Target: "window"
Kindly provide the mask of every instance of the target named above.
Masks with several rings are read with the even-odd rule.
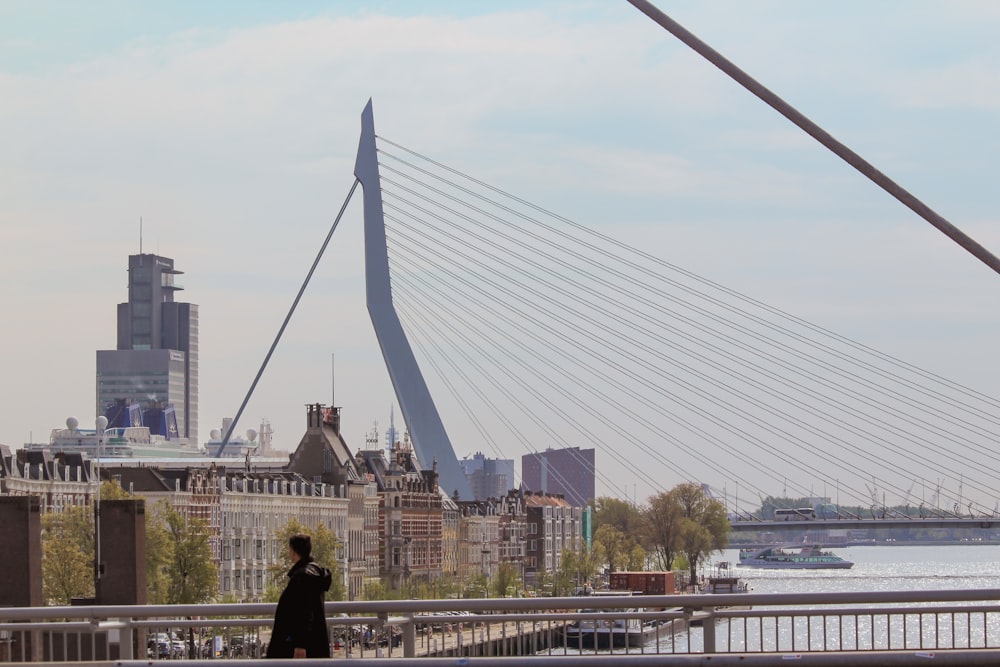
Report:
[[[131,289],[130,302],[142,301],[146,301],[148,302],[152,300],[152,291],[150,285],[139,285],[133,284]]]
[[[134,317],[131,324],[133,334],[138,335],[147,335],[151,333],[151,320],[147,317]]]

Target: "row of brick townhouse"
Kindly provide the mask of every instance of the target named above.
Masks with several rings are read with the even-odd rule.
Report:
[[[362,597],[367,584],[381,580],[392,589],[415,577],[430,582],[447,575],[463,582],[479,573],[492,578],[501,563],[512,563],[527,583],[532,583],[541,569],[557,570],[563,549],[581,549],[581,508],[573,507],[561,496],[513,490],[501,497],[478,501],[457,501],[439,489],[436,465],[425,471],[406,437],[388,451],[364,448],[353,455],[340,433],[340,409],[312,403],[306,407],[306,431],[286,465],[208,459],[106,460],[99,469],[83,455],[71,454],[54,456],[44,451],[20,451],[16,456],[0,444],[0,494],[40,496],[43,513],[93,502],[99,477],[118,481],[124,489],[145,498],[149,506],[164,498],[185,515],[208,522],[213,557],[219,568],[220,594],[247,601],[260,600],[267,584],[267,574],[287,548],[275,536],[293,517],[306,526],[324,526],[335,534],[342,545],[338,562],[350,599]]]

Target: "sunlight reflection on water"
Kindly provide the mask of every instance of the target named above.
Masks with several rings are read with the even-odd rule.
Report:
[[[1000,589],[1000,545],[962,545],[943,546],[871,546],[829,547],[834,553],[856,564],[849,570],[764,570],[734,566],[733,573],[749,584],[752,593],[797,593],[962,590]],[[754,631],[745,637],[740,628],[734,628],[734,651],[744,650],[746,640],[753,650],[760,650],[760,640],[768,650],[775,650],[775,642],[784,650],[790,650],[792,640],[812,642],[821,641],[823,620],[797,620],[794,632],[789,626],[777,631],[776,636],[759,638]],[[901,628],[890,628],[887,621],[877,618],[873,621],[861,620],[855,629],[854,619],[844,621],[844,627],[851,630],[843,637],[833,637],[833,642],[843,641],[846,650],[859,641],[863,650],[874,634],[877,642],[884,642],[892,634],[894,644],[903,641]],[[702,630],[694,627],[689,634],[683,631],[673,638],[679,653],[700,652],[702,647]],[[646,652],[671,652],[670,638],[647,644]],[[738,560],[738,549],[729,549],[713,558],[711,562],[726,561],[735,564]],[[996,619],[990,619],[990,644],[1000,641],[1000,626]],[[920,642],[919,633],[928,631],[914,627],[907,630],[907,642]],[[729,638],[720,624],[718,632],[719,649],[725,651]],[[962,619],[957,616],[956,633],[968,624],[978,625],[978,619]],[[825,622],[839,624],[839,619]],[[940,634],[952,631],[939,629]]]

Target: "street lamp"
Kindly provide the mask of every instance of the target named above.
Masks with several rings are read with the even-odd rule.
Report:
[[[97,458],[95,469],[97,478],[97,484],[95,508],[95,560],[94,569],[95,585],[101,578],[103,571],[101,555],[100,506],[102,481],[100,471],[103,452],[103,447],[105,436],[105,430],[108,424],[108,418],[101,414],[96,420],[97,450],[96,448]]]

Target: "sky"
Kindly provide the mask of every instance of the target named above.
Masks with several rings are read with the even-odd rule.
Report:
[[[116,304],[127,300],[127,257],[141,250],[173,258],[183,274],[178,299],[200,307],[200,432],[203,440],[238,408],[353,182],[361,110],[372,99],[378,133],[598,231],[661,255],[668,261],[992,396],[1000,396],[1000,362],[994,348],[1000,321],[1000,277],[625,2],[74,2],[6,0],[0,4],[0,326],[0,444],[40,442],[71,415],[90,427],[95,413],[95,351],[115,348]],[[803,3],[790,0],[659,2],[660,8],[990,250],[999,254],[1000,166],[1000,5],[990,1],[921,2],[894,0]],[[360,196],[352,202],[237,428],[241,431],[269,420],[278,447],[293,449],[305,428],[305,404],[334,402],[343,409],[343,433],[355,449],[375,426],[384,433],[395,400],[364,305]],[[459,457],[484,449],[474,433],[449,433]]]

